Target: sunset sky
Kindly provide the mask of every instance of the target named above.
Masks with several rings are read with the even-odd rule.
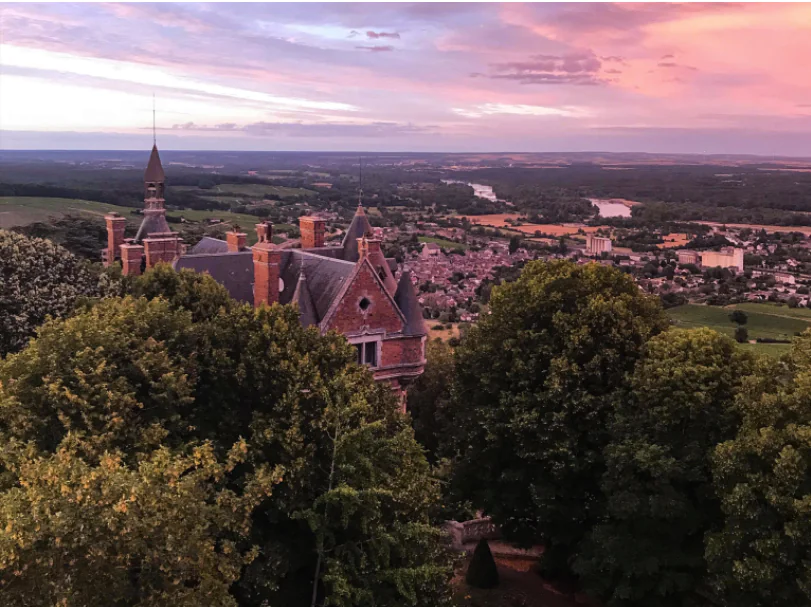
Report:
[[[811,4],[295,4],[0,4],[0,149],[143,149],[151,144],[152,94],[156,97],[159,146],[165,149],[432,151],[627,151],[811,155]]]

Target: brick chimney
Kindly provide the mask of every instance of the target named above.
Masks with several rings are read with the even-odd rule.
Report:
[[[146,257],[146,267],[151,268],[160,262],[172,263],[180,254],[181,248],[181,241],[175,232],[158,232],[150,234],[148,238],[143,239],[143,243]]]
[[[124,241],[124,235],[127,220],[116,213],[109,213],[105,218],[107,229],[107,236],[108,244],[105,262],[106,266],[112,265],[116,259],[120,258],[120,248]]]
[[[301,216],[299,220],[301,236],[301,247],[304,249],[324,247],[325,235],[325,220],[319,217],[313,216]]]
[[[280,290],[279,286],[281,253],[268,241],[259,242],[252,248],[254,268],[254,306],[258,307],[263,304],[270,305],[279,301]]]
[[[255,229],[257,234],[257,243],[272,242],[272,223],[268,222],[263,222],[255,225]]]
[[[234,229],[226,233],[226,238],[229,252],[238,252],[243,250],[246,248],[247,234],[237,231]]]
[[[140,245],[130,244],[123,244],[119,246],[122,264],[122,273],[125,275],[132,275],[137,276],[141,274],[142,261],[144,254],[144,247]]]

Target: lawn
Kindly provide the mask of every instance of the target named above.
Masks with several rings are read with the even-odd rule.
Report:
[[[669,309],[668,314],[676,326],[686,328],[696,328],[705,326],[724,334],[732,337],[737,325],[729,320],[729,314],[736,307],[745,311],[748,317],[748,321],[745,326],[748,331],[750,339],[765,338],[792,340],[796,333],[801,332],[808,328],[811,321],[811,316],[802,318],[779,314],[790,310],[786,308],[780,308],[758,304],[742,304],[738,306],[723,307],[688,304]]]
[[[47,222],[49,218],[65,216],[69,214],[101,217],[107,213],[115,211],[128,218],[133,223],[140,221],[139,217],[129,214],[134,209],[99,202],[76,199],[28,197],[0,197],[0,228],[7,228],[39,222]]]
[[[441,238],[425,236],[419,236],[418,238],[420,242],[427,243],[434,243],[444,248],[449,249],[457,249],[466,250],[469,248],[468,245]]]

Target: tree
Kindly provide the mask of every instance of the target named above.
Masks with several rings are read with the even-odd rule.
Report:
[[[48,316],[61,317],[68,315],[83,298],[92,298],[119,291],[115,279],[109,274],[101,272],[98,267],[78,259],[64,248],[49,241],[0,230],[0,357],[23,347]]]
[[[736,309],[729,315],[730,321],[739,325],[744,325],[748,322],[748,317],[746,313],[741,310]]]
[[[230,296],[227,290],[210,276],[187,269],[176,271],[167,263],[159,263],[136,279],[128,287],[128,292],[135,297],[151,298],[160,297],[168,300],[173,309],[183,309],[191,311],[193,321],[210,320],[221,311],[230,311],[238,304]]]
[[[195,447],[209,443],[217,461],[225,461],[232,446],[245,439],[246,459],[225,472],[223,486],[240,494],[268,470],[279,470],[281,478],[253,509],[239,549],[258,548],[233,583],[226,567],[219,578],[240,605],[310,605],[314,590],[318,604],[340,606],[382,604],[398,606],[444,604],[451,570],[437,529],[428,524],[439,491],[406,417],[399,413],[389,388],[375,383],[368,370],[358,365],[344,337],[301,327],[295,306],[217,308],[218,294],[203,283],[214,279],[204,277],[178,299],[108,298],[68,319],[48,321],[26,349],[0,363],[0,443],[30,445],[45,458],[75,444],[75,453],[89,466],[100,466],[108,453],[117,455],[128,470],[140,470],[141,463],[164,449],[180,454],[194,453]],[[137,541],[150,542],[150,528],[127,528]],[[108,544],[116,541],[114,531],[98,524],[101,539]],[[80,514],[69,531],[77,534],[89,514]],[[225,509],[233,506],[214,495],[210,498]],[[53,582],[69,588],[73,579],[66,577]],[[210,529],[216,537],[228,533],[228,527]],[[0,579],[13,576],[13,569],[2,569]],[[0,488],[12,491],[13,482]]]
[[[739,349],[731,339],[708,329],[673,330],[650,339],[633,373],[628,391],[620,396],[610,430],[611,440],[605,451],[606,467],[601,484],[606,501],[606,518],[592,530],[577,559],[576,568],[587,587],[611,605],[684,606],[707,579],[704,558],[704,534],[720,527],[721,511],[712,487],[710,467],[713,450],[719,443],[735,435],[738,419],[732,403],[743,379],[752,369],[751,356]]]
[[[596,264],[579,265],[566,261],[528,263],[518,280],[492,289],[491,312],[471,329],[457,351],[453,424],[456,429],[454,489],[492,516],[507,538],[524,544],[545,543],[544,565],[551,572],[566,573],[574,550],[602,510],[599,485],[603,470],[602,451],[608,440],[607,428],[613,395],[624,383],[647,340],[669,326],[658,299],[643,295],[630,277],[615,269]]]
[[[748,330],[744,327],[740,325],[735,329],[734,336],[735,340],[739,343],[746,343],[748,340]]]
[[[481,539],[478,543],[475,549],[467,570],[465,580],[468,585],[475,588],[486,589],[496,588],[499,584],[499,576],[497,567],[486,539]]]
[[[716,591],[726,604],[744,607],[765,607],[775,605],[811,605],[811,516],[808,505],[811,501],[811,372],[811,336],[805,334],[794,342],[791,353],[784,361],[763,360],[754,375],[749,378],[738,402],[742,423],[738,435],[716,447],[713,459],[713,478],[724,516],[724,526],[707,538],[706,554]]]
[[[510,254],[514,254],[522,245],[522,241],[520,236],[515,235],[511,237],[509,241],[508,248]]]
[[[451,433],[451,387],[454,375],[453,351],[450,345],[440,340],[429,341],[426,347],[426,361],[425,371],[408,390],[407,408],[410,413],[416,439],[425,448],[429,461],[435,464],[441,457],[449,455],[449,437]]]
[[[1,463],[13,483],[0,494],[0,593],[4,606],[128,604],[237,605],[228,587],[239,579],[241,569],[256,557],[256,548],[249,543],[250,515],[258,503],[269,493],[280,471],[256,477],[239,493],[225,487],[223,480],[247,456],[245,443],[237,443],[222,463],[208,443],[179,454],[162,447],[134,465],[127,465],[119,454],[106,453],[96,462],[88,462],[78,450],[67,444],[54,453],[32,453],[21,444],[5,445]]]

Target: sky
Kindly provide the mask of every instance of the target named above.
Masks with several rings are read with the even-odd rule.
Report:
[[[151,145],[154,93],[158,144],[163,149],[202,150],[318,150],[484,152],[592,151],[750,154],[811,156],[811,3],[783,4],[588,4],[441,3],[375,4],[34,4],[0,3],[0,149],[143,149]]]

